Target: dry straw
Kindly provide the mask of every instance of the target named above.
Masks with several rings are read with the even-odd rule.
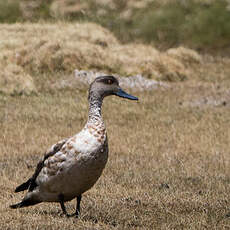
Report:
[[[133,43],[124,45],[119,43],[112,33],[98,25],[90,23],[66,23],[62,22],[55,24],[29,24],[31,23],[8,25],[4,24],[0,25],[1,33],[1,41],[0,46],[1,50],[0,61],[2,67],[0,73],[4,78],[11,79],[15,74],[15,69],[20,69],[20,73],[23,73],[19,79],[18,88],[23,89],[29,86],[31,91],[35,89],[32,78],[36,74],[50,74],[54,75],[59,72],[67,74],[73,73],[74,69],[78,69],[103,71],[107,73],[114,73],[126,76],[140,74],[148,78],[157,80],[178,81],[185,80],[197,75],[197,70],[202,64],[203,57],[196,52],[187,48],[181,47],[168,50],[164,53],[157,50],[152,46]],[[19,80],[26,77],[28,80],[25,87],[25,80]],[[14,87],[9,79],[8,81],[9,87]],[[32,82],[29,85],[28,81]]]

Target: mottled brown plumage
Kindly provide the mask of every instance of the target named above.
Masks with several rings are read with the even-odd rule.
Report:
[[[87,123],[81,131],[72,137],[63,140],[52,146],[50,150],[46,153],[42,159],[37,165],[37,167],[32,177],[24,183],[16,188],[15,192],[19,192],[28,189],[27,193],[23,200],[19,203],[9,207],[14,208],[19,208],[36,204],[42,202],[60,202],[64,214],[68,215],[65,209],[64,202],[69,201],[76,197],[77,199],[76,216],[79,216],[80,208],[81,195],[95,184],[102,173],[108,158],[108,144],[106,130],[101,114],[101,109],[103,98],[110,95],[115,95],[133,100],[137,100],[137,98],[127,94],[120,89],[117,79],[112,76],[103,76],[95,79],[93,83],[90,85],[88,101],[89,99],[89,114]]]

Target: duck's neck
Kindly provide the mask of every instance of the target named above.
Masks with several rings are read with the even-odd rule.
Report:
[[[103,99],[102,97],[95,95],[90,95],[89,100],[89,107],[88,122],[86,123],[103,123],[102,114],[101,116],[101,111]]]

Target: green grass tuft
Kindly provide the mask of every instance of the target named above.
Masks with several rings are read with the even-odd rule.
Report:
[[[17,0],[13,1],[7,0],[0,0],[0,22],[3,23],[13,23],[17,21],[21,21],[22,19],[22,13],[20,9],[19,1]]]

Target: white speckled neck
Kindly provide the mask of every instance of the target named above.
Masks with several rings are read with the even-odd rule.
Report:
[[[101,110],[103,99],[100,95],[98,95],[95,93],[91,93],[89,97],[89,109],[88,122],[86,123],[95,123],[100,122],[98,123],[103,123],[102,115],[101,114]]]

